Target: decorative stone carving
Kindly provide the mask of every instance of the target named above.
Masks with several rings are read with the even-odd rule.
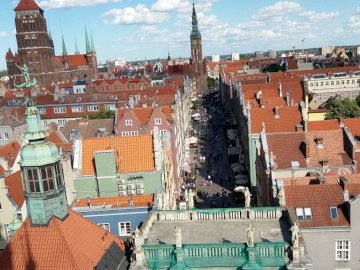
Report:
[[[181,229],[177,226],[175,226],[174,236],[175,242],[176,249],[177,248],[181,248],[182,246],[182,240]]]
[[[195,195],[192,190],[193,189],[189,189],[188,196],[188,209],[191,210],[194,208],[194,195]]]
[[[163,199],[163,195],[160,191],[158,194],[157,192],[157,210],[163,210],[163,205],[164,207],[163,203],[164,205]]]
[[[141,250],[141,246],[144,244],[144,240],[140,229],[136,228],[135,232],[134,241],[134,249],[135,251],[139,251]]]
[[[277,197],[279,202],[279,206],[281,207],[285,206],[285,192],[283,187],[281,187],[278,193]]]
[[[250,223],[246,229],[247,235],[247,243],[248,247],[253,247],[254,245],[254,226],[251,224]]]
[[[293,247],[298,247],[299,245],[300,230],[297,222],[296,221],[290,229],[291,233],[292,231],[292,239]]]
[[[251,196],[252,196],[248,188],[249,187],[246,187],[244,192],[245,200],[245,207],[250,207],[251,200]]]

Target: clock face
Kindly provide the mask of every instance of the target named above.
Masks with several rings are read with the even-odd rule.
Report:
[[[193,45],[197,45],[197,40],[193,40],[192,43]]]

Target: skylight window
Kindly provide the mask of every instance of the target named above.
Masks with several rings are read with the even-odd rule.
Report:
[[[338,219],[338,214],[337,207],[333,206],[334,207],[330,207],[330,215],[332,220],[334,220]]]

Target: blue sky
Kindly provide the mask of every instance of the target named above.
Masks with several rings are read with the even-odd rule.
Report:
[[[245,53],[260,50],[301,48],[301,39],[305,38],[305,47],[319,47],[329,45],[341,45],[360,44],[360,2],[356,0],[348,0],[342,4],[337,0],[290,0],[286,1],[268,0],[195,0],[200,29],[202,34],[204,55],[219,54],[227,54],[233,52]],[[85,25],[92,31],[99,62],[103,62],[108,59],[114,60],[119,57],[123,57],[128,60],[138,60],[156,58],[166,58],[169,50],[172,57],[190,57],[189,33],[191,25],[191,0],[36,0],[45,11],[45,15],[54,40],[56,54],[61,54],[61,32],[64,36],[68,53],[74,53],[75,47],[75,36],[77,37],[79,48],[82,53],[85,49],[84,34]],[[0,12],[0,69],[6,68],[5,53],[9,46],[13,51],[17,48],[15,39],[14,8],[19,0],[2,0]]]

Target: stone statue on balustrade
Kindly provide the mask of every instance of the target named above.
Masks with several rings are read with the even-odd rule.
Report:
[[[279,204],[280,207],[284,207],[285,205],[285,192],[283,187],[281,187],[279,191],[277,196]]]
[[[250,223],[246,229],[247,235],[247,246],[249,247],[253,247],[254,245],[254,226],[251,224]]]
[[[193,193],[192,189],[189,189],[188,196],[188,209],[191,210],[194,208],[194,198],[195,194]]]
[[[184,194],[185,201],[188,202],[188,189],[185,189]]]
[[[248,187],[246,187],[244,192],[245,202],[245,207],[250,207],[251,201],[251,196],[252,196],[250,192]]]
[[[158,192],[156,195],[157,199],[157,210],[163,210],[164,207],[163,196],[162,192]]]
[[[134,238],[134,250],[136,251],[140,251],[141,249],[141,247],[144,243],[144,241],[141,230],[137,228],[136,227]]]
[[[297,222],[296,221],[290,229],[291,233],[292,231],[292,239],[293,247],[297,247],[299,246],[300,230]]]
[[[182,246],[182,236],[181,229],[177,226],[175,226],[174,236],[175,242],[176,249],[177,248],[181,248]]]

